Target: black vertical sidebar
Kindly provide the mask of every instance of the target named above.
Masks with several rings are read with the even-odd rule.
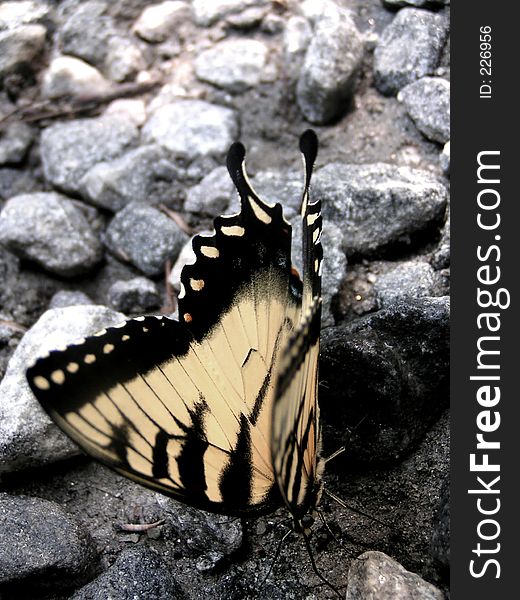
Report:
[[[451,218],[452,262],[452,424],[451,579],[452,599],[493,600],[514,597],[520,571],[517,548],[520,542],[520,331],[519,323],[520,233],[517,215],[520,202],[517,181],[520,177],[518,130],[517,64],[520,29],[511,4],[504,1],[452,2],[451,91],[452,101]],[[471,471],[471,454],[475,467]]]

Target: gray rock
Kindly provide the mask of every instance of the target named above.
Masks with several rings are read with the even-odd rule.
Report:
[[[441,54],[448,32],[448,24],[446,19],[441,15],[415,8],[403,8],[397,14],[392,22],[386,27],[374,52],[374,74],[376,86],[380,92],[386,95],[393,95],[406,85],[426,75],[433,74],[440,61]]]
[[[82,177],[79,187],[81,195],[93,204],[113,212],[117,212],[132,201],[141,202],[159,202],[162,198],[157,193],[157,188],[161,181],[172,181],[174,174],[174,166],[167,160],[165,151],[158,144],[152,144],[139,147],[127,152],[115,160],[99,163],[94,166]]]
[[[44,75],[42,85],[42,95],[47,98],[58,98],[65,95],[76,96],[87,96],[105,93],[109,90],[111,84],[98,70],[82,60],[71,56],[58,56],[52,60]]]
[[[248,8],[254,6],[263,6],[267,4],[266,0],[193,0],[192,4],[194,13],[195,22],[199,25],[207,27],[226,16],[242,12]]]
[[[345,324],[324,329],[321,337],[320,380],[327,383],[320,390],[320,405],[327,446],[332,450],[348,443],[348,460],[376,463],[398,459],[420,440],[431,425],[449,405],[449,297],[435,298],[418,298],[392,304],[387,308]],[[348,432],[354,428],[356,433],[351,437]]]
[[[383,308],[400,301],[405,301],[414,298],[429,297],[445,295],[447,291],[443,285],[443,279],[432,267],[429,263],[415,260],[411,260],[400,264],[378,277],[374,285],[374,290],[377,297],[379,306]]]
[[[191,6],[186,2],[179,0],[165,0],[165,1],[146,7],[138,18],[133,27],[133,31],[142,39],[151,43],[158,43],[163,42],[171,36],[174,36],[179,25],[191,18]]]
[[[200,511],[191,507],[182,505],[163,495],[156,494],[157,501],[171,528],[172,534],[178,539],[187,555],[194,556],[207,555],[208,551],[215,551],[222,557],[229,556],[239,550],[243,541],[243,527],[239,520],[224,519],[218,515]]]
[[[357,76],[363,57],[363,43],[362,38],[347,11],[338,11],[337,18],[322,18],[317,22],[303,65],[297,85],[297,98],[298,104],[306,119],[313,123],[324,124],[338,118],[346,112],[353,94]]]
[[[42,25],[36,24],[23,25],[11,30],[0,31],[0,78],[10,73],[23,66],[33,66],[33,62],[42,51],[45,45],[46,29]]]
[[[25,157],[30,146],[34,139],[34,130],[26,124],[22,122],[13,122],[4,130],[0,132],[0,165],[13,164],[21,162]]]
[[[96,118],[76,120],[54,124],[48,127],[42,132],[40,150],[44,174],[47,180],[55,186],[69,192],[79,192],[81,179],[91,167],[98,163],[115,158],[137,140],[138,130],[134,123],[117,115],[108,115]]]
[[[14,29],[22,25],[38,22],[44,19],[48,16],[50,9],[48,5],[39,1],[23,0],[25,1],[5,1],[0,4],[0,30],[10,29]]]
[[[445,269],[450,266],[450,260],[451,240],[450,231],[451,227],[450,220],[450,211],[448,211],[447,217],[441,233],[441,237],[437,248],[434,252],[430,261],[432,265],[436,270]]]
[[[64,290],[60,290],[54,294],[49,303],[49,309],[65,308],[66,307],[75,306],[94,305],[93,301],[84,293],[80,291]]]
[[[101,306],[76,306],[67,308],[48,310],[24,336],[9,361],[5,375],[0,384],[0,471],[8,472],[51,463],[79,454],[80,450],[47,416],[31,392],[26,379],[26,370],[35,360],[51,350],[65,346],[100,330],[104,327],[117,324],[124,320],[124,315]]]
[[[346,13],[345,9],[341,7],[333,0],[305,0],[300,3],[299,10],[304,17],[313,23],[314,26],[318,24],[322,19],[329,20],[340,20]]]
[[[191,160],[201,156],[212,155],[224,155],[230,145],[238,136],[239,129],[237,117],[233,110],[203,101],[197,100],[181,100],[160,107],[154,111],[144,126],[142,131],[145,141],[158,143],[175,155]]]
[[[450,0],[382,0],[382,4],[390,8],[401,8],[405,6],[410,6],[418,8],[438,7],[450,4]]]
[[[32,582],[32,586],[62,588],[83,582],[91,574],[94,556],[93,543],[77,521],[57,504],[43,499],[26,496],[12,496],[0,492],[0,520],[3,534],[0,538],[0,583]]]
[[[139,203],[131,203],[117,213],[107,229],[106,236],[106,244],[115,254],[128,260],[136,267],[148,276],[157,276],[163,273],[166,259],[175,260],[188,237],[175,223],[164,214],[155,208]]]
[[[263,71],[266,64],[268,52],[267,46],[261,42],[250,39],[230,39],[218,43],[199,54],[195,61],[195,71],[197,78],[234,93],[239,93],[260,83]]]
[[[429,139],[444,144],[450,139],[450,83],[444,79],[435,77],[425,77],[404,87],[398,94],[398,100],[403,102],[409,115],[419,130]]]
[[[147,61],[138,43],[127,36],[119,35],[113,35],[108,42],[106,56],[104,62],[104,70],[109,78],[113,81],[117,82],[121,82],[133,79],[138,73],[147,67]]]
[[[416,574],[408,571],[400,564],[382,552],[370,551],[363,554],[354,561],[349,571],[346,600],[365,600],[372,598],[379,600],[394,600],[398,598],[402,600],[444,600],[444,595],[442,591]]]
[[[124,281],[117,281],[112,285],[108,291],[108,301],[113,308],[126,314],[133,313],[143,313],[149,310],[159,307],[161,303],[161,298],[156,285],[153,281],[143,277],[137,277],[130,280]]]
[[[201,182],[188,190],[186,200],[184,206],[184,211],[195,213],[203,213],[215,217],[224,213],[235,193],[235,188],[226,167],[222,166],[213,170],[203,178]]]
[[[294,217],[299,214],[303,191],[302,176],[301,172],[297,171],[286,171],[282,172],[268,171],[259,171],[252,179],[252,183],[259,196],[267,203],[273,203],[278,202],[282,205],[285,218],[290,221],[293,221]]]
[[[20,170],[12,168],[0,168],[0,200],[5,200],[16,195],[28,193],[35,191],[40,187],[29,171],[25,170]]]
[[[436,518],[435,521],[436,525],[432,533],[431,542],[431,547],[432,555],[441,565],[445,570],[449,569],[450,563],[450,484],[449,479],[446,479],[442,488],[439,500]]]
[[[444,146],[442,151],[439,157],[439,161],[444,173],[448,176],[450,173],[450,140]]]
[[[448,194],[444,185],[427,171],[395,166],[382,163],[363,165],[349,165],[341,163],[332,163],[317,171],[313,180],[313,189],[315,194],[320,196],[323,202],[323,213],[325,217],[341,225],[343,232],[343,246],[348,255],[367,255],[384,252],[387,246],[397,243],[410,243],[410,236],[426,229],[440,221],[444,215]]]
[[[60,46],[63,53],[72,55],[81,58],[90,63],[102,67],[106,56],[109,38],[116,32],[113,20],[107,13],[108,6],[106,2],[99,0],[90,0],[78,4],[67,18],[60,29],[58,37]]]
[[[137,546],[123,551],[111,567],[96,579],[79,590],[72,596],[70,600],[100,600],[110,598],[114,600],[155,599],[183,600],[186,596],[173,576],[170,566],[153,550],[144,546]]]
[[[102,259],[102,246],[100,241],[82,211],[78,209],[70,199],[53,192],[41,192],[16,196],[7,201],[0,215],[0,242],[20,257],[34,261],[50,272],[66,277],[73,276],[87,272]]]

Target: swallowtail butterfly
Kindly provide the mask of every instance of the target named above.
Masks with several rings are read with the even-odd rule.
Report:
[[[264,203],[250,185],[244,166],[245,150],[241,143],[231,145],[226,163],[241,199],[241,210],[237,215],[216,217],[212,235],[196,235],[192,241],[196,261],[182,269],[178,321],[164,316],[137,317],[102,331],[62,350],[52,351],[28,369],[27,378],[32,391],[51,418],[90,455],[121,474],[187,504],[210,512],[245,517],[265,514],[285,505],[292,515],[296,530],[306,534],[322,490],[323,460],[320,456],[320,426],[317,399],[317,378],[321,304],[321,276],[322,262],[320,202],[309,202],[309,186],[318,146],[315,133],[308,129],[299,140],[304,161],[305,177],[301,210],[303,245],[303,277],[291,264],[291,226],[284,218],[281,205]]]

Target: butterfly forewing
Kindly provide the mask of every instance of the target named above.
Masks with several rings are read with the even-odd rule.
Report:
[[[179,298],[179,322],[166,317],[142,317],[124,322],[38,360],[26,373],[32,390],[53,420],[91,455],[122,474],[191,505],[215,512],[243,516],[267,513],[283,503],[283,497],[290,508],[301,505],[294,483],[287,478],[288,460],[302,468],[304,480],[315,478],[319,426],[315,397],[317,353],[316,339],[309,343],[308,334],[316,329],[316,302],[309,297],[318,297],[316,258],[321,262],[321,247],[314,233],[322,222],[313,216],[317,207],[308,202],[308,186],[315,153],[315,138],[307,136],[301,145],[307,164],[302,216],[304,223],[304,284],[291,268],[291,227],[284,219],[280,204],[269,205],[262,201],[251,187],[244,169],[244,148],[235,143],[228,154],[228,167],[242,200],[239,214],[215,219],[215,233],[193,238],[195,262],[185,267],[181,276],[182,289]],[[297,373],[281,393],[279,370],[297,346],[306,347],[305,356],[299,356]],[[281,440],[291,433],[296,440],[290,451],[294,456],[280,460],[274,449],[272,418],[283,423],[274,433]],[[301,461],[299,448],[305,446]],[[302,293],[305,313],[302,318]]]

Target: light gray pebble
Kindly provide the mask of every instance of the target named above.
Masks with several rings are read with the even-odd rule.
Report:
[[[118,256],[128,259],[132,264],[145,274],[149,276],[157,276],[163,273],[166,260],[175,260],[188,237],[173,221],[160,211],[153,207],[138,202],[129,204],[123,209],[119,211],[111,222],[106,232],[106,246]]]
[[[308,20],[301,16],[296,15],[289,18],[285,26],[283,41],[284,52],[289,62],[304,56],[308,48],[312,35],[312,29]]]
[[[23,1],[14,1],[5,1],[0,4],[0,31],[6,29],[14,29],[22,25],[38,22],[44,20],[49,14],[50,10],[50,6],[40,1],[25,0]]]
[[[374,74],[376,86],[380,92],[386,95],[393,95],[406,85],[424,76],[433,74],[439,63],[442,51],[448,32],[448,22],[444,16],[420,9],[412,8],[403,8],[396,15],[393,20],[384,30],[374,53]]]
[[[0,132],[0,165],[13,164],[21,162],[25,157],[30,146],[34,139],[34,130],[25,123],[16,121],[8,125],[6,129]]]
[[[382,308],[399,301],[403,301],[413,298],[440,296],[445,295],[447,291],[444,287],[442,278],[432,267],[429,263],[416,260],[412,260],[399,264],[385,273],[381,274],[377,279],[374,285],[374,291],[378,300],[379,307]]]
[[[20,495],[16,496],[0,493],[0,521],[2,525],[2,536],[0,536],[0,583],[13,583],[28,580],[40,589],[47,586],[55,589],[64,588],[84,581],[92,574],[95,555],[92,541],[77,521],[57,504],[44,499]]]
[[[380,600],[393,600],[397,597],[401,600],[444,600],[444,595],[442,591],[416,574],[408,571],[400,564],[382,552],[370,551],[358,556],[350,568],[346,596],[346,600],[365,600],[369,598],[376,598]]]
[[[139,72],[144,70],[148,66],[148,62],[137,41],[123,35],[113,35],[108,39],[107,51],[104,63],[104,69],[109,79],[118,83],[133,79]]]
[[[418,8],[422,8],[437,7],[450,4],[450,0],[382,0],[382,4],[390,8],[401,8],[406,6],[410,6]]]
[[[448,195],[446,187],[435,177],[427,171],[379,163],[363,165],[353,165],[341,163],[331,163],[316,172],[313,181],[313,192],[323,200],[323,216],[338,223],[343,231],[343,246],[348,255],[367,255],[384,251],[385,247],[394,243],[410,243],[410,236],[425,229],[442,220],[446,207]]]
[[[187,212],[208,214],[214,217],[224,213],[235,193],[235,188],[226,167],[220,166],[213,170],[204,177],[200,183],[188,190],[184,208]]]
[[[110,83],[98,70],[81,59],[70,56],[58,56],[52,60],[49,66],[44,73],[41,92],[44,97],[49,98],[58,98],[65,95],[76,96],[85,96],[106,93],[110,87]]]
[[[316,124],[324,124],[336,119],[346,112],[355,87],[356,80],[363,56],[363,46],[362,39],[353,21],[345,10],[339,19],[321,19],[317,24],[304,60],[297,86],[297,99],[300,109],[307,120]]]
[[[42,409],[30,390],[26,378],[26,370],[37,358],[50,351],[74,342],[88,335],[92,335],[106,326],[115,325],[124,320],[124,315],[102,306],[86,305],[47,310],[24,336],[9,361],[5,375],[0,384],[0,472],[8,472],[51,463],[80,454],[80,449],[50,419]]]
[[[141,14],[133,26],[133,31],[144,40],[151,43],[157,43],[164,42],[168,38],[175,35],[179,25],[191,18],[191,6],[187,2],[179,0],[168,0],[145,7]]]
[[[226,24],[237,29],[247,30],[258,26],[268,14],[269,10],[268,6],[252,6],[239,13],[229,15],[225,20]]]
[[[161,599],[184,600],[186,597],[176,580],[169,565],[153,550],[142,545],[138,545],[134,547],[127,548],[119,555],[117,559],[104,573],[72,595],[70,600],[97,600],[110,598],[119,600],[146,599]]]
[[[44,174],[47,180],[55,186],[69,192],[79,192],[81,179],[90,168],[100,162],[110,160],[122,154],[124,150],[137,140],[138,130],[134,123],[117,114],[88,119],[80,119],[67,122],[56,123],[46,128],[41,135],[40,150]]]
[[[145,124],[142,131],[145,141],[158,143],[175,155],[191,160],[201,156],[212,155],[224,155],[233,141],[238,137],[239,128],[236,114],[232,109],[199,100],[179,100],[156,109]]]
[[[450,175],[450,140],[444,146],[442,151],[439,157],[440,164],[443,171],[446,175]]]
[[[450,83],[443,78],[433,77],[424,77],[417,81],[409,84],[400,90],[397,97],[404,105],[409,115],[419,130],[429,139],[444,144],[450,139]]]
[[[74,290],[58,290],[52,297],[49,303],[48,309],[62,308],[81,305],[93,305],[94,303],[88,295],[80,291]]]
[[[201,26],[207,27],[219,20],[229,15],[239,13],[253,6],[263,6],[267,4],[267,0],[193,0],[192,4],[194,13],[194,18],[196,23]]]
[[[161,303],[161,298],[157,288],[154,282],[144,277],[138,277],[124,281],[117,281],[108,289],[108,301],[113,308],[126,314],[133,313],[143,313],[149,310],[159,307]]]
[[[34,261],[48,271],[64,277],[68,277],[86,273],[102,259],[102,244],[82,211],[78,209],[70,199],[53,192],[41,192],[16,196],[7,201],[0,215],[0,241],[13,252],[22,258]]]
[[[96,66],[102,67],[107,53],[109,39],[115,32],[115,26],[112,17],[108,15],[108,6],[106,2],[99,0],[91,0],[84,2],[78,3],[67,17],[58,32],[59,45],[63,53],[79,57]]]
[[[168,160],[165,152],[157,143],[138,147],[111,161],[101,162],[93,166],[83,177],[80,182],[80,192],[83,197],[96,206],[115,212],[121,209],[132,201],[145,202],[161,201],[155,192],[156,183],[166,180],[170,181],[174,178],[175,168]]]
[[[230,39],[218,43],[199,54],[195,61],[195,72],[198,78],[233,93],[240,93],[251,87],[258,85],[262,78],[262,74],[267,60],[268,51],[266,45],[259,41],[250,39]]]
[[[46,30],[44,26],[37,24],[22,25],[11,30],[0,31],[0,78],[14,71],[21,66],[33,66],[35,58],[42,52],[45,44]]]

